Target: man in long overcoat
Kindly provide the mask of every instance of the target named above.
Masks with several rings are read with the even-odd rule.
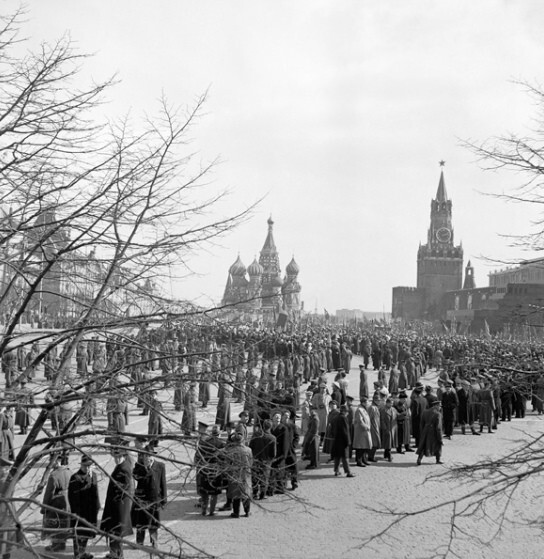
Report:
[[[146,453],[141,453],[138,461],[135,465],[133,472],[134,479],[137,482],[131,516],[132,525],[136,528],[136,543],[144,545],[146,528],[149,531],[151,546],[156,547],[158,529],[160,525],[160,510],[167,505],[167,490],[165,468],[164,464],[155,460],[155,448],[152,444],[145,448]]]
[[[97,526],[98,513],[101,507],[99,496],[98,481],[96,473],[92,469],[93,462],[89,456],[83,455],[81,458],[81,462],[79,470],[71,476],[68,488],[68,497],[71,514],[72,512],[71,524],[74,531],[73,543],[74,549],[74,559],[90,559],[91,555],[86,553],[87,544],[89,539],[94,537],[97,531],[93,528]]]
[[[366,409],[367,401],[367,397],[361,398],[359,407],[355,410],[353,422],[353,434],[352,447],[355,451],[356,462],[357,466],[364,467],[369,464],[367,457],[369,452],[372,447],[371,427],[370,418]]]
[[[377,462],[375,455],[377,449],[381,447],[380,432],[380,408],[378,404],[380,397],[378,392],[375,392],[372,402],[368,405],[367,410],[370,420],[370,431],[372,442],[372,447],[369,453],[369,462]]]
[[[365,366],[361,364],[360,366],[359,364],[360,374],[359,398],[360,400],[364,397],[369,398],[368,375],[365,369]]]
[[[252,486],[252,475],[253,457],[251,449],[244,444],[244,436],[242,432],[235,432],[232,437],[232,444],[226,447],[223,453],[222,457],[225,464],[225,471],[228,479],[227,498],[232,500],[233,511],[230,516],[234,518],[239,518],[240,514],[240,505],[243,505],[245,516],[248,517],[250,513]]]
[[[393,406],[393,398],[386,398],[385,407],[380,409],[380,431],[381,445],[384,450],[384,458],[391,462],[392,460],[391,449],[397,447],[397,411]]]
[[[61,464],[61,455],[59,454],[54,458],[53,469],[49,477],[44,495],[43,502],[44,507],[40,510],[43,515],[43,536],[51,538],[51,545],[45,548],[46,551],[56,552],[65,550],[70,522],[69,516],[64,511],[70,512],[68,497],[68,488],[71,475],[68,469]]]
[[[331,456],[334,461],[334,472],[335,476],[340,475],[339,468],[341,462],[347,477],[354,477],[350,470],[347,458],[348,450],[351,443],[350,432],[350,427],[347,420],[347,406],[342,405],[339,412],[332,421],[331,426],[332,437]]]
[[[131,518],[132,499],[134,492],[134,486],[132,474],[132,466],[126,450],[118,449],[114,453],[114,458],[116,465],[110,477],[101,524],[101,530],[114,537],[109,537],[110,556],[116,559],[121,559],[123,556],[122,540],[118,539],[133,534]]]
[[[435,456],[437,464],[441,464],[441,455],[443,443],[442,434],[442,414],[440,408],[440,400],[436,399],[431,401],[431,406],[423,412],[421,419],[421,433],[418,448],[418,452],[417,465],[420,465],[423,456]]]
[[[310,412],[310,417],[304,439],[302,450],[303,459],[308,459],[311,463],[305,467],[307,469],[317,469],[319,462],[319,447],[320,443],[319,430],[320,430],[319,423],[319,417],[316,410],[312,409]]]

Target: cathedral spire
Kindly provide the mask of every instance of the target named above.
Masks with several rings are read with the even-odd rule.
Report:
[[[439,202],[444,202],[448,200],[445,184],[443,169],[441,171],[439,183],[436,195],[436,200]],[[439,166],[443,167],[445,162],[441,161]]]

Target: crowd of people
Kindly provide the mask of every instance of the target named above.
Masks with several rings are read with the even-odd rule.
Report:
[[[363,326],[341,327],[324,324],[290,334],[249,327],[167,325],[156,328],[142,328],[136,333],[93,337],[77,344],[73,368],[65,366],[62,386],[57,381],[64,348],[52,349],[43,358],[44,378],[48,389],[45,397],[52,434],[62,434],[77,413],[80,422],[94,423],[102,400],[107,420],[106,444],[111,444],[116,466],[111,475],[100,527],[109,537],[110,557],[122,557],[122,539],[136,529],[136,544],[142,544],[148,528],[151,545],[156,545],[161,509],[167,504],[165,466],[156,459],[157,447],[179,425],[176,434],[196,442],[194,457],[200,512],[209,517],[225,510],[234,518],[251,515],[251,502],[298,489],[300,460],[311,471],[332,462],[331,475],[353,477],[353,468],[365,468],[380,460],[392,462],[395,454],[415,453],[417,465],[428,455],[441,464],[443,443],[457,434],[493,434],[501,422],[523,417],[529,400],[537,413],[544,413],[544,348],[543,344],[450,336],[424,336],[409,332]],[[88,558],[87,541],[95,534],[100,506],[93,457],[83,453],[78,471],[71,475],[68,468],[70,451],[77,445],[60,442],[42,504],[44,535],[51,537],[50,551],[64,551],[68,534],[73,537],[75,559]],[[27,383],[35,383],[40,348],[35,342],[28,352],[23,347],[5,352],[1,360],[5,379],[4,403],[0,411],[0,466],[10,465],[15,457],[15,427],[25,436],[31,426],[34,395]],[[146,433],[130,433],[128,424],[130,408],[148,416]],[[197,423],[198,415],[211,405],[213,384],[217,386],[214,424]],[[360,356],[358,394],[350,391],[353,355]],[[138,443],[137,460],[134,464],[125,446],[127,440]],[[429,367],[438,371],[437,387],[424,382]],[[218,496],[225,492],[225,503],[218,507]],[[371,384],[368,370],[373,370],[377,380]],[[234,409],[242,409],[237,418],[232,417]]]

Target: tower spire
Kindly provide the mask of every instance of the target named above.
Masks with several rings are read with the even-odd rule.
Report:
[[[439,183],[436,195],[436,200],[439,202],[444,202],[448,200],[445,183],[443,169],[445,163],[442,159],[439,163],[441,168],[441,171]]]

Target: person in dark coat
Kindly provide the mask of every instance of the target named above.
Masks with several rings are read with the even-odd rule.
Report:
[[[197,446],[195,457],[195,465],[197,472],[197,486],[201,499],[202,515],[214,516],[218,497],[222,490],[222,477],[218,463],[218,453],[225,447],[225,443],[219,438],[220,431],[219,426],[213,425],[210,435],[203,434]]]
[[[360,374],[359,395],[359,399],[362,399],[364,397],[369,398],[368,375],[366,371],[366,366],[361,364],[360,366],[359,364]]]
[[[459,402],[456,392],[453,389],[453,383],[450,381],[445,381],[445,390],[442,395],[441,399],[442,403],[444,427],[444,431],[446,438],[451,439],[453,432],[456,412]]]
[[[54,457],[53,469],[49,477],[43,499],[43,505],[41,512],[43,515],[43,529],[42,538],[51,537],[51,546],[46,546],[45,550],[55,552],[64,551],[66,547],[66,541],[70,524],[69,516],[65,513],[70,511],[68,499],[68,488],[71,475],[68,469],[61,464],[61,455],[59,454]]]
[[[272,416],[272,428],[271,433],[276,437],[276,455],[271,465],[271,472],[270,485],[268,494],[278,493],[283,494],[285,491],[285,461],[289,452],[290,442],[289,432],[286,426],[281,423],[281,414],[278,412]]]
[[[319,447],[320,443],[319,430],[319,417],[316,410],[311,409],[310,412],[310,417],[303,442],[302,453],[303,460],[308,459],[311,463],[305,467],[309,470],[317,468],[319,463]]]
[[[300,436],[298,428],[292,418],[292,415],[290,411],[284,411],[282,417],[282,423],[287,427],[289,444],[285,462],[285,466],[286,478],[289,478],[291,482],[291,489],[295,491],[298,487],[298,471],[296,450],[299,444]]]
[[[123,545],[120,538],[133,534],[131,518],[132,499],[134,492],[134,486],[132,472],[132,466],[126,450],[122,449],[116,449],[113,454],[116,465],[110,477],[100,529],[112,536],[108,540],[111,559],[121,559],[123,555]]]
[[[156,451],[154,445],[148,445],[143,453],[141,453],[133,471],[133,478],[137,482],[131,514],[132,525],[136,528],[136,544],[144,545],[146,528],[149,531],[151,546],[156,548],[158,529],[160,525],[160,510],[167,505],[167,492],[165,468],[164,464],[155,460]]]
[[[271,434],[272,422],[269,420],[264,420],[262,429],[257,425],[255,426],[253,436],[249,443],[249,447],[252,451],[254,457],[252,479],[252,488],[253,498],[261,500],[265,499],[268,489],[270,476],[271,466],[276,454],[276,438]]]
[[[351,443],[350,432],[350,427],[347,420],[347,406],[341,406],[339,413],[333,420],[331,427],[332,440],[331,455],[334,461],[334,472],[335,476],[340,475],[339,468],[341,460],[344,471],[347,475],[347,477],[354,477],[350,470],[347,458],[348,450]]]
[[[26,386],[26,379],[22,378],[19,382],[21,387],[15,392],[15,398],[17,402],[17,405],[15,417],[15,425],[20,426],[20,434],[26,434],[30,423],[30,414],[28,405],[34,405],[34,397],[31,391]]]
[[[97,476],[92,467],[93,465],[92,459],[86,455],[81,456],[81,464],[79,470],[71,476],[68,488],[68,499],[72,516],[71,521],[71,525],[74,531],[73,539],[74,553],[74,559],[91,559],[92,555],[86,552],[87,544],[89,539],[94,537],[96,533],[95,529],[98,519],[98,513],[101,507],[99,496],[98,481]]]
[[[440,408],[440,401],[436,397],[431,403],[430,407],[423,412],[421,419],[421,433],[418,448],[417,466],[421,464],[423,456],[435,456],[437,464],[442,464],[441,459],[441,455],[443,443],[442,434],[442,416]]]
[[[9,408],[2,408],[0,412],[0,466],[4,465],[8,465],[15,459],[14,450],[14,421],[11,409]]]
[[[428,403],[427,399],[422,395],[423,387],[421,383],[417,383],[412,393],[411,398],[410,411],[411,409],[412,430],[412,434],[414,437],[416,446],[419,446],[422,413],[427,409]]]

